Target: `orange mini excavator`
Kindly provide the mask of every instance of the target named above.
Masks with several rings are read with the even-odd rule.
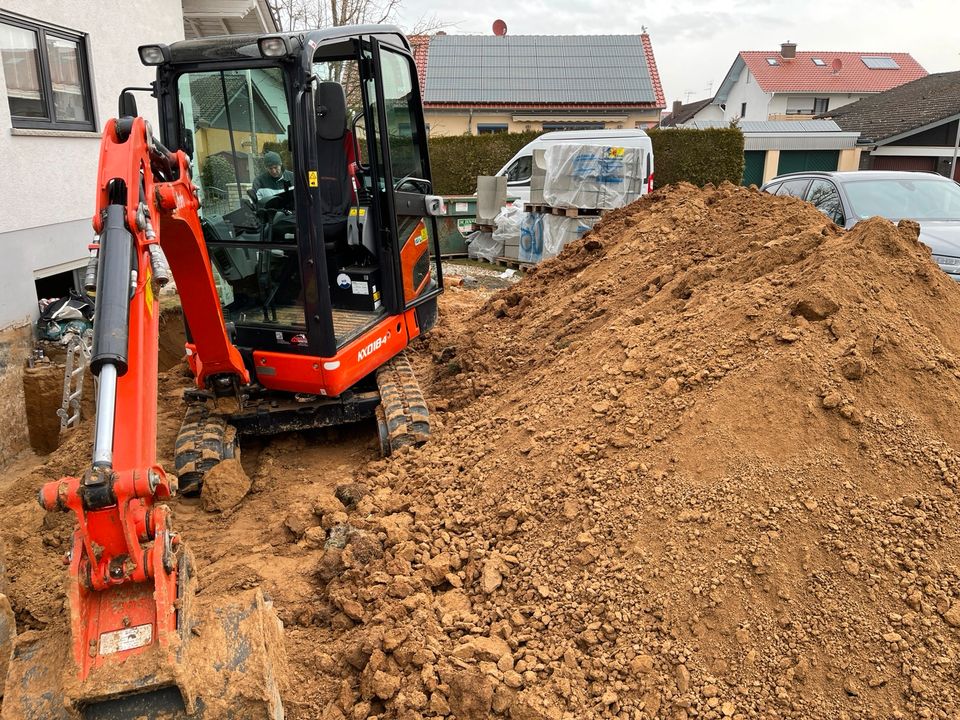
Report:
[[[18,636],[3,693],[2,720],[203,718],[207,720],[284,717],[280,696],[285,663],[280,622],[259,590],[218,601],[195,597],[192,555],[171,527],[165,500],[177,494],[178,481],[156,463],[159,290],[171,277],[177,284],[187,331],[186,356],[196,379],[174,455],[180,491],[199,492],[204,472],[234,452],[234,437],[377,418],[383,452],[425,440],[430,427],[423,397],[401,351],[434,324],[442,281],[435,218],[444,205],[432,191],[418,77],[408,42],[395,27],[359,26],[298,33],[210,38],[140,47],[141,61],[158,68],[151,90],[159,102],[160,142],[137,111],[130,87],[120,97],[120,118],[107,123],[103,133],[88,284],[96,289],[95,341],[91,364],[98,381],[93,458],[84,475],[48,483],[40,490],[40,504],[49,511],[73,511],[78,522],[67,558],[69,625]]]

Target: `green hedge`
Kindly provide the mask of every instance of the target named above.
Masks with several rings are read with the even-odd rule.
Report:
[[[473,194],[476,190],[476,177],[482,175],[494,175],[520,149],[541,134],[539,131],[519,133],[498,133],[479,135],[437,136],[429,138],[430,165],[436,193],[446,195]]]
[[[726,180],[740,185],[744,169],[744,136],[738,127],[699,130],[684,128],[655,129],[647,131],[653,144],[655,163],[655,186],[660,187],[685,180],[700,187],[710,182],[716,185]]]

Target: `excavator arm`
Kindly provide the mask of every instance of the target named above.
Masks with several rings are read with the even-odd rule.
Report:
[[[187,320],[195,335],[199,384],[248,382],[247,372],[227,333],[201,231],[197,200],[183,152],[171,153],[153,139],[147,122],[139,117],[109,121],[103,133],[94,220],[97,285],[92,371],[99,377],[92,462],[82,477],[67,477],[43,485],[38,501],[47,511],[73,511],[77,523],[67,561],[70,642],[51,634],[24,633],[17,640],[6,684],[2,720],[28,719],[221,717],[202,696],[204,688],[222,703],[231,697],[225,674],[245,668],[262,696],[241,717],[282,718],[282,710],[266,646],[279,632],[279,623],[259,594],[199,614],[193,607],[193,571],[190,554],[170,526],[170,512],[162,502],[176,493],[176,479],[166,474],[156,459],[159,289],[173,271]],[[192,638],[203,625],[205,644],[220,636],[215,651]],[[265,648],[258,663],[249,648]]]

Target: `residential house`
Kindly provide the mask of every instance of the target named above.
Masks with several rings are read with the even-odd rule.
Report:
[[[879,52],[798,52],[795,43],[783,43],[779,51],[743,51],[738,54],[710,104],[697,111],[693,120],[807,120],[869,96],[926,76],[926,71],[910,54]]]
[[[515,36],[479,36],[438,34],[413,38],[426,120],[430,134],[449,135],[542,130],[645,128],[655,126],[666,104],[649,35]]]
[[[956,160],[960,141],[960,71],[930,75],[840,108],[828,114],[842,129],[859,132],[863,151],[860,164],[861,169],[887,170],[908,170],[937,172],[960,181],[960,159]]]
[[[859,133],[854,131],[845,131],[831,120],[780,121],[743,121],[738,123],[744,137],[744,170],[742,185],[759,185],[781,174],[802,171],[854,170],[859,166],[860,150],[857,144]],[[685,128],[702,129],[722,127],[728,127],[730,123],[720,120],[691,120],[684,124]]]
[[[695,119],[699,113],[712,103],[713,97],[685,104],[678,100],[673,102],[671,112],[663,115],[660,121],[659,126],[663,128],[681,126]],[[701,120],[714,119],[723,119],[718,117],[714,118],[700,117]]]
[[[146,86],[155,79],[156,69],[142,66],[137,49],[142,44],[179,41],[187,36],[248,30],[262,32],[278,30],[263,0],[77,0],[18,0],[14,3],[0,1],[0,158],[0,195],[6,200],[0,218],[0,246],[4,251],[0,269],[0,417],[20,424],[13,428],[0,425],[0,463],[23,444],[22,412],[23,404],[19,372],[32,340],[29,328],[38,316],[38,299],[65,295],[71,288],[78,289],[88,253],[102,125],[117,114],[117,98],[123,87]],[[156,125],[155,101],[143,92],[138,99],[141,113]]]

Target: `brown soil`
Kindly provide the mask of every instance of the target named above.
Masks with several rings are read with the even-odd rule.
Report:
[[[251,493],[230,513],[206,514],[196,501],[177,501],[175,523],[197,554],[201,594],[208,600],[260,585],[272,598],[284,622],[291,677],[284,698],[288,718],[759,718],[955,718],[960,711],[960,551],[956,486],[960,432],[953,420],[960,397],[960,288],[938,271],[910,225],[873,220],[844,233],[803,203],[730,186],[700,190],[681,185],[608,215],[596,230],[513,287],[494,295],[454,287],[442,297],[440,324],[413,357],[435,412],[433,441],[381,462],[370,425],[282,437],[244,448]],[[82,466],[90,445],[76,432],[47,461],[0,492],[0,521],[7,537],[11,600],[21,624],[37,629],[63,615],[60,557],[72,526],[66,517],[44,517],[33,499],[40,481]],[[182,407],[178,398],[186,379],[177,368],[161,376],[160,457],[168,468]]]
[[[239,504],[251,489],[251,481],[245,472],[239,459],[229,459],[221,462],[205,475],[201,498],[201,504],[204,510],[211,512],[223,512],[231,509]]]
[[[64,375],[64,366],[52,363],[43,363],[31,368],[25,368],[23,374],[23,388],[30,445],[35,452],[45,454],[52,452],[59,445],[60,419],[56,411],[62,407]]]

